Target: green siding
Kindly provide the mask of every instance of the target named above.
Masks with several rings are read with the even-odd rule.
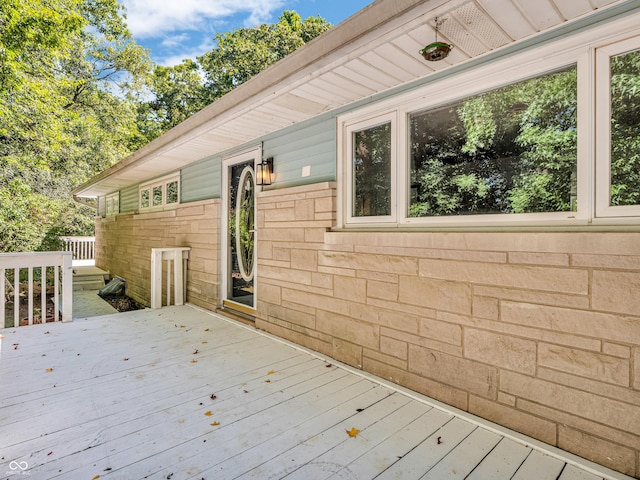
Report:
[[[334,181],[336,177],[336,123],[335,116],[319,118],[314,122],[305,122],[303,126],[289,128],[267,138],[263,143],[263,158],[274,157],[275,186],[279,188],[325,181]],[[302,173],[304,166],[310,166],[310,175],[303,178]]]
[[[133,186],[120,190],[120,213],[134,212],[138,210],[138,184]]]
[[[181,174],[181,203],[185,203],[214,198],[219,198],[221,194],[221,157],[209,157],[209,158],[196,162],[182,169]]]
[[[97,213],[99,217],[105,217],[106,215],[106,196],[99,196],[97,199],[98,202]]]

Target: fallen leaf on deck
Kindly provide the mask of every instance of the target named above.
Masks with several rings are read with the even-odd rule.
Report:
[[[53,455],[52,454],[53,452],[52,451],[48,453],[47,456]]]
[[[95,475],[92,479],[92,480],[96,480],[100,478],[100,475]]]
[[[250,392],[247,391],[249,390],[243,390],[243,394],[244,392],[245,394]]]
[[[199,353],[199,351],[197,348],[193,353],[194,355]]]
[[[18,343],[15,343],[13,344],[14,350],[17,350],[19,345]]]
[[[359,408],[355,410],[358,412],[361,412],[365,410],[363,408]]]
[[[203,331],[208,332],[211,330],[208,328]]]
[[[267,374],[267,375],[271,375],[275,373],[275,372],[274,370],[270,370]]]
[[[179,325],[179,328],[186,328],[186,326],[184,325]]]
[[[332,366],[332,364],[328,364],[324,366],[327,368],[331,368]]]
[[[128,361],[129,359],[130,358],[126,357],[122,360],[124,361]]]
[[[53,370],[53,368],[47,368],[46,371],[47,373],[51,373]]]
[[[50,331],[46,331],[46,332],[43,333],[45,334],[50,334]]]
[[[214,394],[211,394],[210,399],[212,400],[214,400],[218,397]]]
[[[354,427],[350,430],[346,430],[346,432],[349,436],[354,438],[357,437],[357,436],[360,431]]]
[[[197,363],[198,361],[196,359],[192,359],[191,362],[192,363]]]
[[[268,383],[272,382],[271,381],[270,379],[267,379],[263,382]]]
[[[437,443],[438,445],[442,444],[442,437],[438,436],[440,437],[437,437]]]
[[[207,341],[203,341],[200,343],[204,344],[208,344],[208,342]]]
[[[212,416],[212,412],[210,411],[206,411],[204,415],[206,416],[210,416],[208,417]]]
[[[215,421],[209,425],[213,426],[218,426],[221,424],[217,421]]]

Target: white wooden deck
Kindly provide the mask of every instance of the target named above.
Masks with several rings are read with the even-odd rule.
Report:
[[[0,359],[0,478],[69,479],[248,479],[445,479],[590,480],[606,478],[628,478],[552,449],[542,451],[535,442],[467,416],[443,409],[441,405],[407,393],[211,313],[187,306],[109,315],[63,323],[0,330],[4,336]]]

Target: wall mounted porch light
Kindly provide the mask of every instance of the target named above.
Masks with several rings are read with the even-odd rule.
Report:
[[[428,61],[440,61],[447,57],[453,48],[453,45],[443,42],[438,41],[438,30],[447,18],[439,20],[436,16],[435,21],[435,42],[428,45],[418,52]]]
[[[256,165],[256,185],[267,186],[272,184],[273,172],[273,156],[266,159],[262,159],[262,161]]]

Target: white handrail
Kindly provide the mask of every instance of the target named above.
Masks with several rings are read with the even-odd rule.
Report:
[[[95,260],[95,237],[83,236],[65,236],[59,238],[63,243],[63,251],[73,252],[73,260]]]
[[[0,253],[0,329],[5,327],[5,315],[7,304],[13,302],[13,322],[13,327],[19,327],[23,321],[30,325],[34,323],[35,316],[35,308],[34,301],[39,289],[40,297],[40,320],[43,324],[47,321],[48,299],[53,303],[53,312],[52,321],[72,321],[73,281],[72,252],[34,252],[32,253]],[[20,313],[21,298],[26,297],[27,314],[24,318]],[[26,284],[20,282],[21,275],[27,279]],[[40,279],[37,283],[33,280],[35,275],[39,275]]]

